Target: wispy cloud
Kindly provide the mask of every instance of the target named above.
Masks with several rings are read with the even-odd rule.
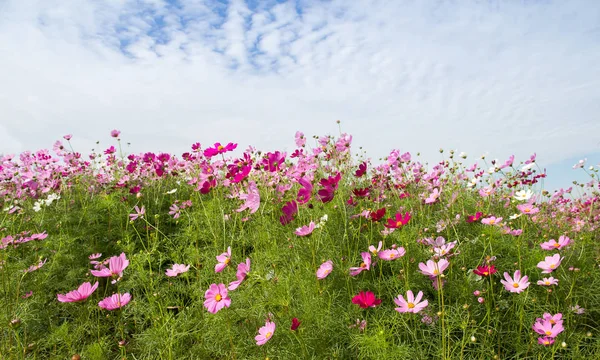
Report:
[[[292,148],[295,129],[310,134],[337,133],[336,119],[341,119],[343,130],[355,135],[355,145],[363,145],[371,156],[382,156],[392,148],[423,153],[426,159],[435,159],[438,147],[452,148],[478,155],[486,152],[499,159],[514,153],[520,158],[537,151],[539,160],[547,164],[600,150],[600,26],[600,3],[585,1],[555,2],[537,1],[509,4],[503,2],[383,1],[292,1],[288,2],[171,0],[35,1],[8,0],[0,3],[0,65],[3,75],[0,84],[0,152],[15,152],[46,147],[66,132],[75,134],[74,145],[84,152],[98,140],[108,140],[108,130],[119,127],[134,151],[158,150],[182,152],[193,142],[234,141],[266,148]]]

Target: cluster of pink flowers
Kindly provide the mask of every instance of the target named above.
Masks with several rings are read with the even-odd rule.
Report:
[[[538,339],[538,343],[545,346],[548,346],[554,343],[555,339],[560,333],[564,331],[563,322],[561,313],[559,313],[552,315],[549,313],[544,313],[542,318],[537,318],[535,322],[532,327],[533,331],[543,336]]]

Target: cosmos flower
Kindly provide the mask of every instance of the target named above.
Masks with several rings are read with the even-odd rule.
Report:
[[[73,290],[65,294],[57,294],[58,302],[78,302],[83,301],[89,297],[98,287],[99,283],[97,282],[92,286],[89,282],[85,282],[79,286],[77,290]]]
[[[505,280],[501,280],[501,282],[504,286],[507,291],[511,292],[520,293],[526,289],[530,284],[528,281],[528,276],[521,277],[521,272],[518,270],[516,270],[513,277],[510,276],[508,272],[505,272],[504,275]]]
[[[402,295],[398,295],[398,296],[394,301],[399,307],[394,309],[401,313],[409,312],[412,313],[417,313],[423,309],[428,306],[428,300],[421,301],[423,294],[420,290],[415,299],[413,292],[409,289],[406,294],[406,300]]]
[[[100,308],[111,311],[112,310],[118,309],[128,304],[131,300],[131,296],[128,292],[124,294],[115,294],[100,301],[98,304]]]

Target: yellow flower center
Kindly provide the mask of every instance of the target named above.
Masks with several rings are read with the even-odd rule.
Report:
[[[396,227],[400,227],[402,224],[402,222],[401,221],[397,221],[396,223]]]
[[[434,269],[433,274],[435,275],[439,275],[439,270],[438,269]]]
[[[544,345],[549,345],[550,344],[549,340],[545,340],[543,341]]]
[[[366,268],[367,267],[366,262],[365,264],[364,262],[360,264],[361,269],[362,268]]]
[[[390,259],[394,259],[395,257],[395,253],[390,253],[389,256]]]
[[[496,222],[494,221],[496,220],[493,219],[489,220],[490,225],[491,224],[494,224]]]
[[[488,276],[489,275],[488,271],[485,271],[483,272],[484,276]]]
[[[225,148],[221,145],[219,146],[218,147],[219,152],[220,151],[224,149]]]
[[[222,300],[222,296],[219,294],[218,293],[215,297],[215,299],[217,302]]]
[[[225,264],[229,264],[230,262],[230,258],[226,258],[226,260],[224,262]]]
[[[554,264],[550,264],[550,266],[548,266],[552,269],[555,268],[556,265]]]
[[[272,333],[270,332],[266,332],[268,333],[264,336],[268,339],[272,336]]]
[[[560,247],[560,244],[559,243],[555,243],[553,246],[556,248]]]
[[[545,334],[549,336],[550,334],[551,336],[551,331],[546,331]]]
[[[513,287],[515,288],[519,288],[519,284],[515,282],[514,284],[513,282]]]
[[[415,307],[414,303],[410,303],[410,301],[407,306],[410,310],[411,309]]]

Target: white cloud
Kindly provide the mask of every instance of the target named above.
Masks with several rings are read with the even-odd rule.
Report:
[[[500,160],[514,153],[519,160],[536,151],[540,161],[547,164],[598,150],[600,99],[600,14],[600,3],[583,1],[554,4],[535,2],[526,5],[465,2],[457,4],[428,1],[302,2],[300,15],[294,2],[254,8],[238,0],[228,6],[214,1],[179,1],[175,7],[166,1],[31,1],[9,0],[0,5],[0,61],[3,77],[0,83],[0,152],[11,153],[47,147],[66,133],[72,133],[75,149],[86,153],[100,139],[106,146],[111,128],[120,128],[125,141],[133,142],[130,151],[185,151],[194,142],[236,141],[243,148],[250,144],[266,149],[291,149],[297,128],[308,134],[338,133],[335,120],[342,119],[342,130],[354,135],[356,148],[361,144],[371,156],[383,156],[393,148],[424,153],[426,159],[436,159],[438,147],[478,154],[486,152]]]

